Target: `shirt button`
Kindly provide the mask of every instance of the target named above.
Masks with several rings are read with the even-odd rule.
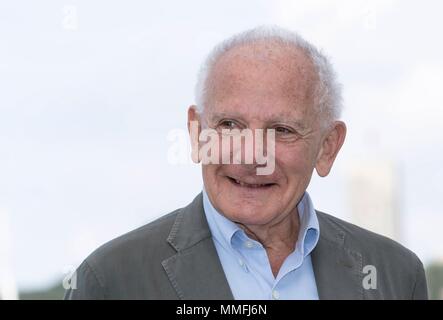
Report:
[[[244,261],[241,259],[238,260],[240,266],[243,267],[244,265]]]
[[[280,296],[279,292],[277,290],[273,290],[272,293],[272,295],[273,299],[278,300]]]
[[[244,245],[246,246],[244,247],[251,248],[254,246],[254,245],[252,241],[246,241]]]

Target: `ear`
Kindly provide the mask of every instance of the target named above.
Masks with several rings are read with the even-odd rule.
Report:
[[[201,130],[200,116],[196,109],[196,105],[191,105],[188,109],[188,119],[187,123],[188,131],[190,136],[191,144],[191,157],[193,161],[193,162],[198,163],[200,162],[199,155],[199,137]]]
[[[344,142],[346,134],[347,129],[345,123],[341,121],[336,121],[331,129],[329,129],[323,139],[319,153],[317,157],[315,168],[319,176],[324,177],[328,175],[331,169],[335,159]]]

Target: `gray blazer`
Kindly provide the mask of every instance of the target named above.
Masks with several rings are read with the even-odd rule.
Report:
[[[189,205],[166,215],[157,220],[107,243],[91,254],[78,268],[72,286],[77,288],[66,290],[65,299],[234,299],[216,251],[205,216],[200,193]],[[320,299],[427,299],[427,287],[422,263],[415,254],[392,240],[365,230],[324,213],[317,211],[320,228],[320,240],[311,255],[316,282]],[[363,282],[366,275],[363,271],[366,265],[373,265],[376,269],[376,288],[365,289]]]

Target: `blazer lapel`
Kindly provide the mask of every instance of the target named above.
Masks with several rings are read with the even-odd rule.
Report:
[[[362,257],[360,253],[346,248],[345,243],[345,232],[339,229],[336,225],[331,223],[327,218],[325,214],[317,211],[320,228],[320,238],[316,246],[311,255],[318,293],[320,299],[353,299],[351,300],[363,299],[363,288]]]
[[[180,210],[167,240],[177,253],[162,262],[164,268],[172,285],[176,291],[180,299],[198,299],[202,300],[219,299],[234,299],[223,270],[223,269],[216,251],[206,219],[204,214],[202,202],[202,194],[200,193],[191,204]]]
[[[213,299],[232,300],[233,296],[218,257],[204,213],[202,202],[202,194],[199,194],[192,203],[178,212],[175,222],[167,239],[168,243],[175,249],[177,253],[161,262],[172,285],[180,299],[192,299],[209,300]],[[363,288],[362,257],[360,253],[345,247],[345,232],[336,225],[330,222],[326,214],[317,211],[320,228],[320,238],[316,247],[311,254],[315,278],[320,299],[363,299]]]

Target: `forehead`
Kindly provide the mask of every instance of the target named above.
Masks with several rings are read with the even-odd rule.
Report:
[[[212,111],[221,112],[234,111],[249,114],[257,113],[263,116],[289,116],[295,113],[303,116],[312,109],[313,101],[313,92],[317,77],[313,63],[302,50],[270,42],[255,43],[236,47],[223,54],[218,60],[209,76],[208,87],[208,106]]]

